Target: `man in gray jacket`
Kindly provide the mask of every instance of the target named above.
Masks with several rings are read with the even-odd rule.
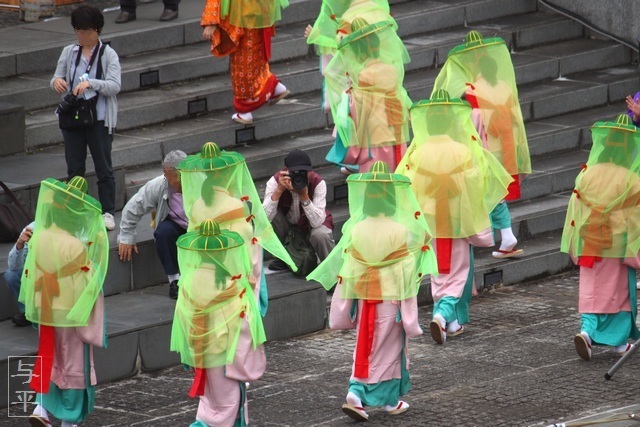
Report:
[[[163,162],[163,168],[164,174],[149,181],[128,201],[123,210],[118,238],[118,248],[120,259],[124,261],[131,261],[133,251],[137,254],[136,237],[136,228],[142,217],[150,212],[155,211],[154,228],[154,237],[158,254],[170,284],[169,293],[170,298],[178,299],[178,282],[180,275],[178,267],[176,242],[179,237],[186,232],[188,221],[184,209],[180,176],[176,168],[179,162],[188,157],[183,151],[175,150],[167,154]]]

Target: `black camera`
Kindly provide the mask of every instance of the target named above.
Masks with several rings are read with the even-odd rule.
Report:
[[[58,105],[56,112],[58,114],[63,113],[67,113],[72,108],[77,107],[79,100],[74,94],[70,93],[68,93]]]
[[[289,171],[289,175],[291,182],[292,187],[296,190],[300,190],[307,186],[308,182],[307,171],[303,170],[297,170],[295,171]]]

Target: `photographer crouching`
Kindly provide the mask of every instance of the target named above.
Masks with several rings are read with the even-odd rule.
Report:
[[[298,275],[305,276],[315,267],[316,260],[316,254],[321,263],[336,245],[333,236],[333,218],[326,208],[327,185],[320,175],[313,171],[309,156],[301,150],[293,150],[284,159],[285,167],[270,178],[267,183],[263,205],[269,219],[278,237],[283,243],[299,268]],[[283,270],[288,268],[284,262],[277,260],[268,265],[270,270]]]
[[[85,176],[85,166],[88,146],[92,156],[98,181],[98,190],[105,226],[109,230],[116,228],[113,216],[115,208],[115,181],[113,175],[111,156],[113,137],[117,119],[117,96],[121,87],[121,68],[118,56],[112,48],[100,41],[99,36],[104,25],[104,17],[97,8],[90,6],[80,6],[71,13],[71,23],[78,41],[64,48],[58,62],[51,84],[52,89],[64,96],[56,111],[64,141],[68,178],[76,176]]]

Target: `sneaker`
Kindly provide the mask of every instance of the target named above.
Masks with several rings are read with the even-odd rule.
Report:
[[[179,291],[178,280],[175,280],[170,283],[169,288],[169,297],[174,300],[177,300],[178,298]]]
[[[109,231],[111,231],[115,229],[115,222],[114,217],[110,212],[109,214],[108,212],[103,214],[103,217],[106,229]]]
[[[25,313],[19,313],[14,316],[13,316],[11,320],[16,326],[21,327],[30,326],[31,322],[26,318]]]
[[[273,271],[283,271],[288,269],[289,267],[284,261],[277,259],[275,260],[269,264],[268,268]]]

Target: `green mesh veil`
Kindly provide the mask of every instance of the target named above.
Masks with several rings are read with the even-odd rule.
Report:
[[[411,102],[406,91],[403,87],[404,71],[404,63],[409,62],[409,56],[405,47],[396,33],[393,20],[369,24],[363,18],[356,18],[352,24],[352,32],[341,40],[338,50],[325,71],[326,92],[337,131],[345,147],[373,148],[383,146],[392,146],[406,143],[409,139],[408,111]]]
[[[343,294],[339,297],[347,299],[386,300],[403,300],[417,295],[420,285],[421,277],[427,274],[437,274],[437,264],[434,254],[429,245],[431,239],[428,227],[410,187],[410,183],[407,177],[389,173],[388,166],[379,160],[373,164],[370,172],[350,176],[347,180],[349,192],[349,204],[350,218],[342,228],[343,235],[335,249],[306,279],[321,282],[326,289],[330,289],[338,282],[342,283]]]
[[[75,177],[66,184],[49,177],[41,183],[35,218],[36,230],[29,242],[29,250],[25,264],[21,281],[21,291],[19,300],[25,304],[26,316],[31,322],[56,327],[71,327],[86,326],[93,307],[102,289],[108,266],[109,244],[99,202],[87,194],[87,183],[83,177]]]
[[[371,23],[383,21],[394,21],[389,12],[389,5],[387,0],[323,0],[320,12],[307,39],[307,43],[315,45],[317,54],[333,54],[337,51],[339,39],[351,33],[351,24],[355,18],[360,17]]]
[[[248,279],[253,268],[242,238],[238,233],[221,229],[214,221],[204,220],[197,231],[188,232],[177,240],[178,258],[181,274],[179,285],[180,294],[176,304],[171,339],[171,350],[180,353],[182,363],[197,368],[210,368],[222,366],[232,363],[235,356],[243,320],[247,320],[251,334],[254,348],[266,341],[262,320],[254,293]]]
[[[455,99],[466,93],[467,99],[476,107],[480,109],[487,138],[488,148],[503,165],[511,175],[531,173],[529,149],[519,102],[515,74],[509,50],[504,40],[498,37],[485,39],[475,30],[467,35],[466,43],[458,46],[450,51],[447,60],[435,81],[433,94],[440,89],[446,90]]]
[[[640,159],[638,151],[640,147],[640,132],[631,122],[628,115],[619,115],[615,122],[596,122],[591,129],[593,143],[587,163],[576,179],[575,188],[569,203],[562,239],[561,251],[577,256],[592,256],[606,258],[616,258],[635,257],[640,249]]]
[[[412,143],[395,172],[410,177],[412,187],[434,237],[445,238],[462,238],[470,236],[490,227],[489,213],[507,195],[507,188],[512,178],[495,157],[481,146],[479,137],[470,118],[471,108],[468,103],[459,99],[450,99],[447,91],[438,91],[432,99],[418,102],[411,108],[411,120],[414,136]]]
[[[281,19],[281,9],[286,8],[289,4],[289,0],[221,0],[220,9],[220,17],[234,26],[241,28],[254,29],[271,27],[277,21]]]
[[[250,251],[251,244],[257,244],[288,264],[295,272],[296,266],[277,237],[267,217],[244,159],[239,153],[220,150],[216,144],[209,142],[204,145],[200,154],[189,156],[178,165],[181,175],[183,198],[185,209],[189,224],[188,231],[196,230],[199,224],[206,219],[211,219],[217,222],[221,228],[239,233],[247,245],[247,250]]]

